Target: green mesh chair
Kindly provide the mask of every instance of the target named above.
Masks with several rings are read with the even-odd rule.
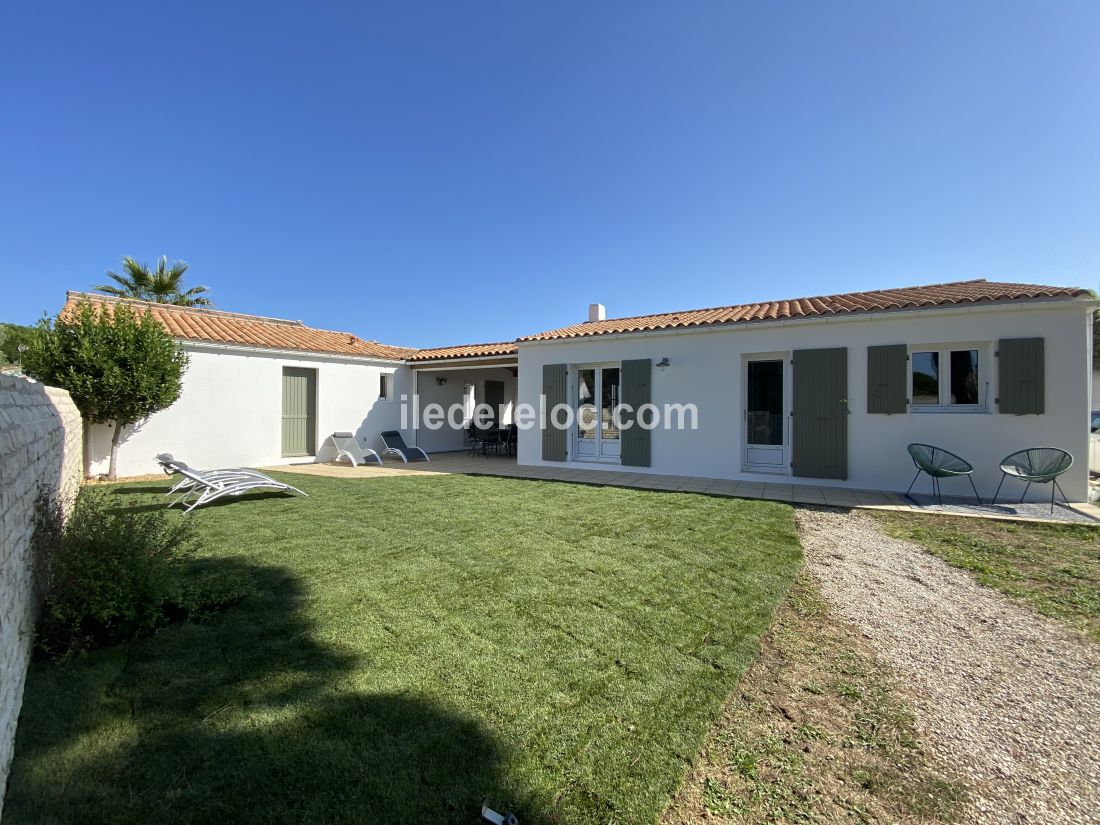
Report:
[[[965,476],[969,479],[976,499],[980,505],[981,501],[972,478],[973,466],[962,458],[944,449],[927,444],[911,443],[906,447],[917,471],[906,493],[907,497],[922,471],[929,475],[932,481],[933,491],[942,507],[942,496],[939,483],[939,479],[961,476]]]
[[[1057,477],[1069,470],[1073,463],[1073,456],[1060,448],[1045,447],[1043,448],[1029,448],[1014,453],[1004,458],[1000,464],[1002,476],[993,500],[995,502],[1005,479],[1010,476],[1026,481],[1027,485],[1020,499],[1022,504],[1032,483],[1052,483],[1050,512],[1052,513],[1055,501],[1055,491],[1061,494],[1068,505],[1068,500],[1056,481]]]

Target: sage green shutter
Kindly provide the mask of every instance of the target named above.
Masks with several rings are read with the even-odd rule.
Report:
[[[621,464],[628,466],[649,467],[651,458],[650,448],[651,438],[651,431],[637,425],[637,411],[644,405],[651,403],[651,359],[624,360],[621,365],[621,403],[630,409],[623,408],[622,417],[623,428],[621,435]]]
[[[798,477],[847,479],[847,394],[847,348],[830,349],[798,350],[793,353],[792,443],[792,473]]]
[[[553,411],[558,404],[567,404],[567,369],[565,364],[543,365],[543,392],[545,407],[545,419],[542,423],[542,459],[549,461],[566,461],[566,430],[552,425]],[[565,416],[559,416],[558,421],[562,420]]]
[[[1043,414],[1045,410],[1045,350],[1043,338],[1022,338],[1018,339],[1002,339],[998,342],[999,378],[998,401],[1000,413],[1021,415],[1028,414]]]
[[[867,347],[867,413],[872,414],[898,414],[907,412],[908,357],[906,344]]]
[[[282,373],[282,456],[306,456],[315,454],[316,412],[316,369],[284,367]]]

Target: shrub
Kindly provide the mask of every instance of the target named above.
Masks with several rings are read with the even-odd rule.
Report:
[[[86,487],[80,494],[67,524],[62,528],[46,562],[46,598],[39,624],[38,642],[41,650],[52,656],[134,638],[163,624],[181,601],[180,563],[197,546],[192,519],[180,518],[159,507],[148,511],[118,506],[109,491]],[[40,511],[40,521],[57,521],[56,508],[45,504]],[[49,528],[40,528],[40,535],[50,536]]]

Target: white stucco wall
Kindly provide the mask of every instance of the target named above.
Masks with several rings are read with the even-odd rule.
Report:
[[[782,352],[805,348],[848,347],[849,477],[846,481],[810,480],[806,483],[905,491],[914,473],[904,446],[913,441],[933,443],[964,456],[976,467],[975,479],[982,494],[992,494],[1000,477],[998,462],[1008,453],[1029,446],[1058,446],[1075,456],[1075,466],[1060,482],[1071,500],[1085,500],[1087,480],[1091,315],[1087,304],[1052,303],[926,310],[789,322],[763,322],[718,330],[629,335],[519,345],[519,402],[538,405],[544,364],[579,364],[639,358],[670,358],[671,368],[652,374],[652,399],[655,404],[693,402],[699,406],[699,430],[652,432],[650,472],[733,479],[799,482],[797,477],[746,473],[742,468],[743,421],[742,358],[744,354]],[[976,342],[986,353],[980,382],[989,382],[989,399],[997,397],[996,363],[992,356],[998,338],[1041,337],[1045,339],[1046,414],[1037,416],[1013,416],[990,413],[915,412],[890,416],[866,414],[866,347],[881,344],[929,345]],[[524,464],[560,464],[542,461],[540,433],[535,429],[519,432],[519,461]],[[572,463],[575,468],[614,469],[619,465]],[[953,482],[944,482],[944,493],[954,493]],[[1050,493],[1048,488],[1038,488],[1037,497]],[[626,467],[631,472],[646,472],[646,468]]]
[[[492,368],[448,370],[444,371],[428,370],[417,371],[417,392],[421,414],[426,406],[433,403],[441,405],[445,412],[454,404],[462,404],[465,385],[470,384],[474,386],[475,403],[483,403],[485,382],[491,380],[503,383],[505,407],[501,423],[511,423],[511,408],[515,402],[517,390],[517,380],[510,368]],[[416,432],[416,445],[430,453],[462,450],[465,446],[463,428],[454,429],[447,425],[438,430],[429,430],[423,426]],[[446,383],[442,386],[437,383],[439,378],[446,378]]]
[[[410,392],[410,371],[403,365],[306,354],[277,354],[241,349],[221,349],[185,344],[190,361],[180,398],[171,407],[152,416],[129,433],[119,452],[119,476],[128,476],[159,472],[152,456],[166,451],[196,467],[263,466],[310,461],[302,457],[284,458],[281,453],[282,367],[301,367],[317,369],[317,448],[334,431],[352,431],[370,446],[377,446],[380,431],[400,428],[400,394]],[[106,426],[91,427],[93,474],[108,472],[111,430]],[[378,399],[379,374],[385,372],[394,375],[391,400]]]

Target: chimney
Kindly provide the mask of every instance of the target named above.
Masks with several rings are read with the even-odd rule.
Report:
[[[604,321],[606,317],[606,311],[604,305],[599,303],[594,303],[589,305],[588,312],[588,322]]]

